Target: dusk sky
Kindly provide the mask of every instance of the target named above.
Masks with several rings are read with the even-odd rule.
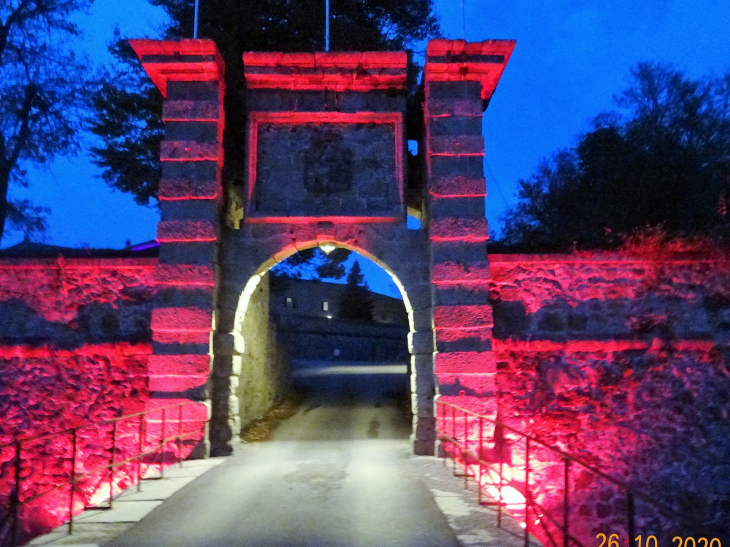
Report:
[[[578,0],[512,0],[506,3],[487,0],[465,0],[467,40],[516,39],[518,43],[484,118],[483,132],[486,138],[485,171],[488,183],[487,214],[491,229],[499,231],[499,219],[516,200],[517,180],[528,177],[542,159],[561,147],[574,145],[578,133],[590,129],[590,120],[598,113],[612,108],[612,96],[626,87],[630,67],[643,60],[670,62],[693,76],[730,71],[730,2],[713,0],[605,0],[601,2]],[[154,239],[158,217],[157,209],[137,206],[129,196],[108,189],[87,157],[62,158],[45,169],[31,169],[31,189],[11,189],[11,197],[29,197],[36,204],[51,208],[47,243],[69,246],[122,247],[127,239],[136,242]],[[143,0],[97,0],[89,13],[77,18],[85,37],[78,47],[99,65],[110,61],[105,47],[117,25],[127,37],[158,37],[165,20],[164,13]],[[462,38],[462,20],[459,0],[436,0],[435,4],[445,38]],[[18,242],[21,236],[13,235],[2,241],[3,248]]]

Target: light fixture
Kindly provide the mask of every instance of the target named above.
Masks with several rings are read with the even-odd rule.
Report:
[[[319,245],[320,249],[326,254],[328,255],[329,254],[336,249],[335,245],[331,243],[323,243]]]

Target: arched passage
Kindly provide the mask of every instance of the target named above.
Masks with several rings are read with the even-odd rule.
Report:
[[[244,431],[275,404],[287,398],[284,407],[291,409],[291,400],[297,400],[302,412],[287,423],[275,438],[308,440],[365,439],[407,439],[413,433],[411,385],[417,386],[416,374],[411,374],[407,337],[413,326],[412,309],[403,285],[393,273],[356,252],[341,254],[333,246],[325,244],[326,251],[308,253],[304,259],[300,249],[296,267],[285,259],[272,267],[267,262],[248,282],[241,295],[235,321],[234,345],[241,361],[236,393],[241,425]],[[365,288],[350,293],[343,277],[338,284],[330,277],[317,278],[312,269],[315,264],[322,264],[338,254],[342,269],[349,274],[362,268],[377,284],[376,268],[400,298],[393,298]],[[290,276],[292,271],[301,271],[302,265],[306,271],[304,279]],[[385,288],[382,281],[376,285]]]
[[[328,224],[327,234],[318,233],[318,225],[245,225],[224,243],[216,334],[213,347],[213,412],[210,432],[213,453],[225,453],[241,427],[239,401],[234,392],[241,381],[242,361],[246,341],[238,327],[243,322],[249,302],[263,276],[275,265],[298,251],[326,244],[348,249],[368,258],[387,272],[401,293],[408,316],[408,348],[410,356],[411,390],[411,406],[414,418],[412,439],[414,451],[420,454],[432,453],[434,440],[433,407],[435,388],[433,369],[433,324],[431,303],[428,241],[420,230],[408,230],[405,225],[349,225],[339,228]]]

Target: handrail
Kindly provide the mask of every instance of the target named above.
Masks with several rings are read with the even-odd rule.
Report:
[[[629,546],[633,545],[635,534],[635,499],[640,499],[659,513],[662,517],[683,523],[691,529],[708,536],[712,534],[673,509],[653,499],[650,495],[639,490],[622,479],[609,475],[577,457],[532,435],[505,424],[498,416],[496,420],[445,401],[437,400],[435,405],[444,409],[444,413],[436,416],[438,428],[439,420],[443,420],[443,427],[439,429],[437,437],[440,442],[452,445],[460,450],[463,462],[465,483],[471,475],[477,481],[480,504],[483,484],[482,466],[488,468],[496,463],[500,465],[499,484],[488,481],[488,485],[498,488],[500,498],[493,503],[498,506],[498,526],[500,526],[502,508],[507,506],[502,497],[502,490],[506,483],[502,470],[503,461],[487,461],[482,458],[483,434],[483,422],[488,422],[498,428],[512,432],[525,440],[525,482],[524,487],[525,509],[525,547],[530,547],[529,536],[530,527],[529,510],[531,506],[534,513],[547,517],[563,536],[562,547],[567,547],[572,543],[582,547],[587,547],[569,531],[569,472],[571,463],[575,463],[598,477],[607,481],[625,492],[627,504],[627,529],[629,536]],[[530,447],[532,443],[542,446],[557,455],[564,465],[564,483],[563,520],[562,524],[541,505],[536,502],[530,492]],[[468,417],[479,419],[478,445],[479,449],[476,453],[468,446],[478,440],[469,438],[468,425]],[[457,434],[456,411],[461,412],[460,421],[463,415],[464,438],[460,440]],[[540,517],[539,521],[554,547],[559,547]],[[478,478],[476,473],[470,475],[470,464],[468,460],[479,464]],[[446,421],[452,421],[451,435],[446,434]],[[452,409],[451,416],[446,416],[446,408]],[[456,463],[456,451],[450,458]]]
[[[108,510],[113,507],[115,473],[117,469],[136,463],[136,480],[138,491],[141,491],[141,483],[143,476],[143,461],[150,456],[146,472],[155,464],[156,455],[162,451],[160,462],[160,478],[164,478],[166,459],[165,447],[174,441],[177,446],[177,464],[182,467],[182,441],[200,437],[200,430],[184,431],[183,422],[204,422],[208,420],[193,417],[185,419],[184,409],[201,403],[190,401],[146,410],[97,422],[78,425],[55,432],[16,438],[11,442],[0,445],[0,451],[10,448],[15,450],[15,454],[7,461],[13,462],[14,476],[10,479],[14,486],[9,497],[6,517],[0,519],[0,547],[15,547],[20,544],[22,507],[57,490],[69,487],[68,512],[68,533],[73,534],[75,494],[79,483],[87,477],[99,476],[100,485],[106,481],[104,472],[108,470],[109,498]],[[69,457],[58,457],[64,460],[71,459],[70,476],[43,490],[22,499],[22,470],[24,449],[30,444],[48,440],[63,435],[67,436],[72,448]],[[102,429],[110,426],[110,445],[101,444],[101,453],[109,453],[110,462],[82,472],[77,471],[77,464],[79,431],[91,427]],[[155,419],[154,414],[160,415],[160,437],[149,442],[145,425],[149,419]],[[122,460],[116,460],[118,452],[123,451],[118,442],[122,438],[132,439],[136,447]],[[131,425],[132,433],[118,436],[118,427],[122,421],[130,420],[139,419],[139,426]],[[171,409],[177,409],[177,416],[168,416]],[[168,431],[176,426],[176,434],[169,435]],[[105,437],[107,433],[99,433]]]
[[[201,403],[187,402],[185,403],[177,403],[162,407],[146,410],[131,414],[105,420],[95,425],[106,425],[132,418],[172,408],[176,408],[181,405],[186,406],[197,405]],[[83,425],[71,427],[55,432],[41,434],[34,436],[14,439],[11,443],[0,444],[0,449],[7,448],[13,446],[18,442],[24,443],[42,440],[71,432],[71,430],[86,427]]]

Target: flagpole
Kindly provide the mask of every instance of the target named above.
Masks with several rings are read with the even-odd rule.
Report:
[[[464,0],[461,0],[462,21],[462,27],[463,39],[466,40],[466,30],[465,11]]]
[[[326,18],[325,41],[325,51],[329,51],[330,47],[330,0],[326,0]]]
[[[193,37],[195,39],[197,39],[198,35],[199,13],[199,0],[195,0],[194,26],[194,30]]]

